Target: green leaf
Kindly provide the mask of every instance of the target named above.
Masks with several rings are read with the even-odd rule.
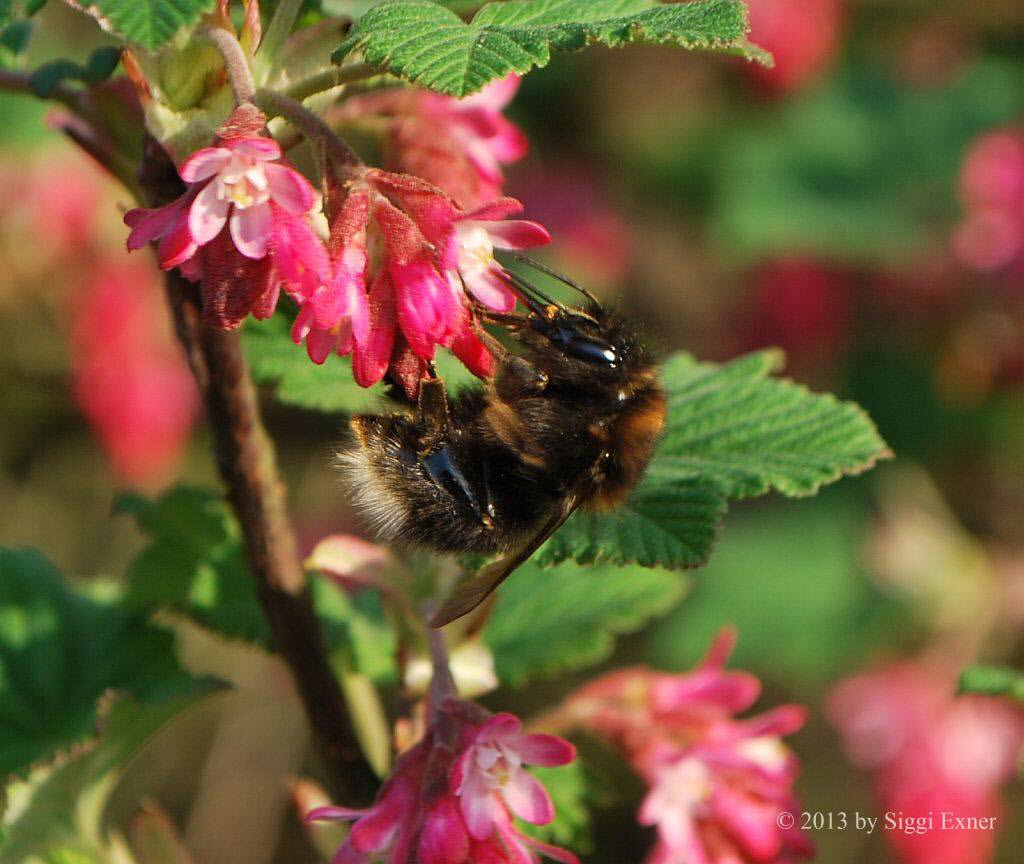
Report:
[[[214,0],[96,0],[89,10],[101,18],[113,32],[130,42],[137,43],[152,52],[167,42],[182,28],[194,25],[202,15],[212,9]]]
[[[243,346],[254,377],[257,382],[274,386],[277,398],[283,403],[317,411],[347,413],[364,410],[370,405],[373,397],[372,392],[360,387],[353,379],[350,360],[331,354],[322,365],[314,364],[308,357],[304,346],[294,344],[289,335],[289,322],[285,316],[276,315],[263,321],[248,321],[243,330]]]
[[[163,608],[174,610],[221,635],[272,648],[272,638],[244,559],[240,529],[227,503],[211,491],[178,485],[153,501],[135,496],[122,496],[118,509],[133,515],[151,541],[128,567],[126,601],[148,612]],[[311,592],[330,649],[342,651],[352,670],[381,683],[395,678],[393,637],[377,595],[366,591],[351,599],[327,579],[318,576],[311,579]]]
[[[592,847],[590,836],[590,815],[587,792],[587,776],[582,762],[579,758],[570,764],[556,767],[531,766],[530,771],[543,785],[550,794],[555,810],[555,818],[548,825],[534,825],[520,821],[519,826],[525,833],[543,842],[555,844],[579,853],[588,852]]]
[[[843,476],[864,472],[891,454],[869,417],[856,404],[839,401],[829,394],[814,394],[801,385],[769,377],[783,366],[782,352],[768,350],[747,355],[724,365],[700,363],[687,354],[676,354],[665,364],[662,375],[668,398],[668,420],[654,463],[662,469],[718,482],[731,499],[761,495],[773,489],[787,496],[808,496]]]
[[[961,693],[977,693],[994,696],[1006,696],[1024,704],[1024,672],[1010,668],[985,665],[975,665],[964,670],[960,677],[959,688]]]
[[[726,509],[726,499],[720,488],[712,481],[691,477],[682,477],[654,462],[649,468],[639,486],[625,504],[608,514],[577,512],[542,547],[534,559],[543,566],[570,559],[584,565],[600,561],[619,564],[636,563],[646,567],[660,566],[672,569],[696,567],[705,562],[717,535]]]
[[[746,505],[732,519],[708,565],[692,577],[692,589],[685,601],[652,629],[649,659],[658,667],[687,669],[702,656],[718,631],[727,624],[735,625],[740,635],[732,665],[754,670],[806,691],[821,686],[864,660],[869,651],[878,652],[889,634],[907,630],[903,609],[875,589],[860,571],[859,560],[867,518],[863,504],[840,488],[812,500],[773,503],[770,507]]]
[[[18,22],[32,17],[45,5],[46,0],[0,0],[0,29],[14,22]]]
[[[228,504],[209,490],[180,486],[168,491],[155,501],[134,497],[122,497],[119,507],[123,512],[130,512],[151,541],[138,555],[128,569],[126,600],[143,609],[169,608],[183,613],[207,627],[229,637],[268,644],[270,635],[244,563],[240,531]]]
[[[688,584],[680,575],[666,570],[635,567],[625,569],[607,565],[582,568],[570,562],[545,570],[528,560],[502,588],[499,602],[485,629],[485,640],[495,656],[496,670],[500,679],[511,686],[518,686],[529,679],[600,662],[610,654],[616,635],[637,630],[651,618],[672,608],[682,596]]]
[[[308,357],[304,347],[293,342],[289,334],[290,324],[287,316],[279,314],[263,321],[250,320],[245,324],[242,337],[245,351],[254,378],[259,383],[273,386],[278,400],[286,404],[327,413],[352,413],[360,411],[374,410],[378,395],[376,391],[360,387],[353,379],[350,358],[330,355],[323,365],[314,364]],[[448,351],[438,351],[435,363],[450,392],[477,380]]]
[[[48,860],[74,862],[109,860],[101,852],[104,846],[102,819],[105,805],[125,766],[155,735],[179,717],[202,704],[221,689],[213,683],[194,682],[160,701],[143,705],[128,697],[119,697],[106,705],[99,736],[70,755],[58,756],[50,765],[38,768],[25,780],[15,781],[5,790],[8,804],[3,821],[3,842],[0,846],[0,864],[23,864],[33,856],[48,855]]]
[[[43,65],[33,72],[29,79],[29,83],[36,95],[42,98],[48,98],[57,84],[68,79],[77,80],[87,83],[97,83],[111,76],[120,63],[121,49],[113,46],[104,46],[93,51],[84,66],[66,59],[57,60]]]
[[[726,510],[727,499],[762,495],[773,489],[789,496],[807,496],[845,475],[863,472],[891,454],[869,418],[858,406],[814,393],[795,383],[769,377],[781,366],[782,356],[777,350],[752,353],[726,364],[701,363],[683,352],[670,357],[661,371],[668,402],[668,414],[662,439],[641,483],[623,506],[608,514],[576,513],[544,544],[534,559],[544,566],[570,559],[582,564],[600,561],[677,569],[700,566],[707,560]]]
[[[339,63],[352,51],[361,51],[365,60],[383,70],[431,90],[462,97],[480,89],[491,80],[547,65],[552,51],[577,51],[594,44],[617,47],[633,42],[677,45],[691,49],[707,49],[739,54],[767,62],[767,55],[745,40],[748,29],[746,7],[738,0],[697,0],[683,4],[663,5],[656,0],[513,0],[486,4],[468,24],[452,11],[430,0],[385,0],[361,17],[332,59]]]
[[[108,591],[94,590],[91,595],[72,589],[47,560],[34,550],[0,548],[0,775],[20,769],[54,750],[67,746],[92,732],[96,699],[109,688],[124,689],[144,698],[186,678],[175,661],[171,635],[148,625],[144,615],[121,608]]]

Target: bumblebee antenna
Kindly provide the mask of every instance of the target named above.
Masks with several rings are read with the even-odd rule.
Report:
[[[516,252],[513,257],[517,260],[560,281],[567,286],[572,288],[596,305],[601,305],[594,294],[574,280],[568,277],[545,264],[528,256]]]
[[[514,271],[506,270],[505,274],[517,289],[524,303],[536,314],[544,315],[543,305],[552,306],[560,309],[564,308],[561,304],[551,298],[522,276]]]

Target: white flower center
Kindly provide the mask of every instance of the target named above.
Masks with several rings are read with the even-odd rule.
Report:
[[[709,798],[712,791],[709,772],[705,764],[696,759],[688,758],[680,761],[662,775],[655,791],[659,804],[665,811],[678,810],[690,811],[696,806]]]
[[[779,738],[774,736],[761,736],[744,740],[736,745],[736,750],[743,756],[768,771],[777,771],[782,769],[787,761],[788,751]]]
[[[227,200],[239,209],[244,209],[267,202],[270,197],[269,186],[262,163],[250,157],[233,154],[227,166],[218,173],[216,180],[218,199]]]
[[[475,763],[483,776],[488,787],[492,789],[498,789],[508,784],[521,767],[521,760],[517,754],[497,744],[489,743],[476,745]]]
[[[473,226],[460,226],[458,233],[458,250],[459,268],[465,276],[471,276],[481,275],[489,269],[494,261],[494,249],[489,234],[483,226],[475,225]]]

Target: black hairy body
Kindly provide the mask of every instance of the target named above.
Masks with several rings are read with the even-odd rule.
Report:
[[[646,351],[622,320],[595,304],[586,309],[532,304],[526,316],[493,316],[523,347],[523,353],[509,352],[492,338],[488,341],[498,363],[495,377],[483,387],[468,388],[449,399],[440,380],[425,381],[415,412],[356,416],[351,423],[353,439],[339,459],[349,478],[354,501],[383,538],[452,553],[500,553],[506,557],[477,577],[474,594],[451,606],[443,617],[450,618],[467,611],[534,551],[579,506],[610,510],[626,498],[645,468],[664,423],[665,399]]]

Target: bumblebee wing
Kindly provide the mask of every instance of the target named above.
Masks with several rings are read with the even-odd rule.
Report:
[[[480,604],[516,569],[522,564],[572,515],[586,497],[581,494],[572,494],[565,497],[561,505],[536,534],[520,548],[511,554],[485,567],[476,574],[458,585],[447,598],[430,622],[430,627],[439,628],[467,614]]]

